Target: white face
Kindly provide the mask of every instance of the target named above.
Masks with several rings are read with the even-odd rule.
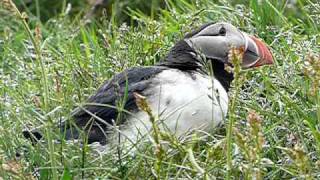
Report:
[[[232,25],[227,23],[216,23],[207,26],[191,37],[185,39],[189,46],[196,50],[204,54],[207,58],[212,59],[218,60],[225,63],[228,61],[228,54],[231,47],[235,47],[237,48],[244,47],[245,51],[242,67],[250,67],[256,63],[259,59],[259,54],[258,49],[256,43],[252,39],[252,38]]]

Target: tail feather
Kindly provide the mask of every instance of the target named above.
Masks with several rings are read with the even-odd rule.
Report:
[[[95,143],[93,142],[98,142],[103,145],[107,144],[106,143],[106,132],[98,125],[93,125],[89,128],[91,129],[85,129],[83,132],[85,133],[80,133],[83,131],[78,128],[65,122],[64,122],[59,125],[60,132],[63,138],[63,139],[67,140],[80,139],[85,139],[88,144]],[[26,129],[22,132],[24,137],[32,142],[33,145],[37,144],[40,141],[44,138],[42,132],[37,128],[31,130],[30,129]],[[84,135],[86,136],[82,136],[82,134]]]
[[[22,131],[24,137],[27,139],[28,139],[32,142],[33,146],[35,144],[43,138],[43,136],[41,132],[37,129],[29,130],[30,129],[25,129],[24,131],[23,129],[23,133]]]

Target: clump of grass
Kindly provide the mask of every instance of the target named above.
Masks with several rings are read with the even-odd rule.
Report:
[[[278,1],[250,1],[243,5],[240,1],[208,0],[194,2],[183,0],[174,1],[168,0],[163,9],[159,10],[157,16],[151,17],[134,8],[129,9],[128,14],[131,20],[125,24],[113,14],[111,18],[102,16],[100,23],[91,23],[84,25],[77,19],[63,13],[42,23],[30,13],[18,15],[11,5],[5,7],[0,3],[0,102],[0,149],[1,165],[16,161],[16,151],[21,154],[18,163],[22,167],[16,176],[7,165],[0,173],[3,178],[26,177],[34,172],[39,172],[42,178],[87,178],[125,178],[132,179],[156,177],[152,171],[159,160],[153,146],[149,145],[145,149],[132,157],[128,156],[121,157],[123,169],[118,168],[118,158],[113,150],[98,158],[91,148],[82,148],[77,144],[63,144],[60,148],[50,147],[45,144],[34,147],[19,134],[26,126],[35,127],[42,124],[48,134],[45,136],[58,137],[52,127],[51,122],[55,123],[69,115],[74,105],[83,102],[106,79],[128,67],[153,64],[161,59],[178,39],[195,27],[209,21],[226,21],[232,23],[250,34],[255,34],[266,41],[273,51],[275,62],[274,66],[261,68],[248,72],[240,72],[231,94],[232,103],[227,120],[227,139],[224,127],[204,137],[195,135],[191,139],[183,141],[164,131],[159,131],[158,140],[168,142],[168,148],[162,156],[159,176],[166,178],[201,178],[224,177],[228,169],[230,178],[245,177],[259,177],[269,179],[316,178],[320,177],[319,164],[320,144],[319,127],[320,107],[317,68],[318,57],[309,53],[319,55],[318,41],[319,17],[316,13],[320,6],[317,2],[305,1],[282,3]],[[254,110],[264,121],[247,121],[248,109]],[[244,166],[237,166],[239,162],[244,162]],[[43,81],[47,76],[47,86]],[[263,137],[264,143],[257,141]],[[245,155],[252,151],[252,156]],[[0,2],[11,2],[6,0]]]
[[[295,172],[300,178],[307,179],[313,179],[313,177],[311,173],[311,162],[308,156],[301,146],[302,145],[297,144],[292,148],[279,148],[282,149],[288,155],[293,162],[292,165],[296,168],[297,172]]]
[[[43,109],[45,113],[49,112],[49,90],[47,72],[44,61],[42,57],[41,44],[42,39],[41,30],[39,26],[36,26],[34,33],[31,30],[26,20],[28,17],[25,13],[21,13],[14,3],[10,0],[4,0],[5,5],[6,3],[6,8],[15,13],[20,20],[23,25],[24,29],[27,33],[30,39],[35,50],[36,56],[36,62],[40,68],[41,70],[41,77],[42,75],[41,81],[43,92],[42,96],[43,98]],[[55,152],[52,138],[50,128],[49,126],[46,130],[46,136],[48,140],[48,145],[50,153],[50,160],[52,167],[56,166],[54,155]],[[53,178],[55,179],[57,178],[57,174],[55,170],[53,170]],[[45,119],[50,121],[52,126],[52,122],[51,120],[49,116],[49,118],[44,115]]]

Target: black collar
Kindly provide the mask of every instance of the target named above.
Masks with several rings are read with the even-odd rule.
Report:
[[[163,66],[165,66],[171,68],[173,68],[192,73],[192,72],[197,71],[202,73],[206,73],[207,72],[203,66],[205,66],[199,60],[201,56],[197,56],[197,54],[194,49],[191,48],[184,40],[180,40],[170,51],[166,57],[160,62],[156,65]],[[229,90],[231,82],[232,82],[233,78],[233,74],[226,71],[223,63],[217,60],[211,59],[212,64],[212,68],[214,75],[214,76],[222,85],[225,89],[227,91]]]
[[[180,69],[180,70],[184,71],[197,70],[201,68],[201,67],[198,60],[194,57],[195,51],[183,40],[179,40],[175,45],[170,51],[168,54],[162,61],[158,63],[158,65],[165,66],[172,68]]]

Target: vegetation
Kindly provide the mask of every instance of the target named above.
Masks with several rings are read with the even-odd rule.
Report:
[[[286,179],[290,178],[307,179],[318,179],[320,175],[320,39],[320,5],[318,1],[304,0],[291,1],[263,0],[235,1],[216,0],[189,1],[185,0],[145,1],[146,7],[128,1],[111,1],[111,10],[88,23],[81,20],[85,11],[90,8],[80,1],[70,1],[73,6],[69,7],[67,1],[62,1],[53,13],[53,7],[45,3],[51,1],[35,1],[40,3],[24,6],[22,0],[14,2],[27,13],[18,12],[11,0],[0,0],[0,151],[0,179],[18,178],[33,179],[37,172],[44,179],[77,179],[81,178],[140,179],[198,178],[211,179],[237,178],[252,179]],[[88,146],[82,146],[77,143],[56,143],[52,140],[60,138],[57,128],[54,124],[68,117],[73,108],[86,100],[100,84],[116,73],[133,66],[151,65],[159,61],[168,51],[172,45],[195,27],[210,21],[227,21],[247,32],[258,36],[270,45],[275,59],[275,65],[249,71],[245,70],[240,71],[230,94],[232,105],[224,126],[209,134],[197,133],[187,140],[179,140],[160,130],[153,137],[157,138],[157,145],[147,145],[133,153],[119,153],[113,150],[100,154]],[[46,142],[34,146],[22,136],[22,129],[40,126],[45,130]],[[125,9],[116,3],[129,5]],[[160,142],[166,142],[166,147],[161,147]],[[228,127],[230,119],[234,122]],[[230,136],[226,137],[228,131]]]

